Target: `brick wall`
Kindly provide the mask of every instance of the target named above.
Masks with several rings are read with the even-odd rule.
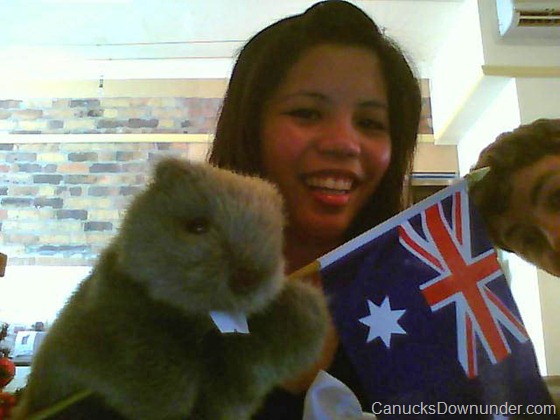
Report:
[[[193,134],[213,132],[217,112],[221,102],[221,98],[186,98],[180,97],[140,98],[111,97],[113,98],[86,98],[78,99],[64,98],[42,99],[10,99],[0,100],[0,133],[13,134],[100,134],[121,133],[125,134],[158,133],[188,133]]]
[[[202,143],[32,143],[28,144],[0,144],[0,228],[0,250],[9,256],[10,265],[90,265],[117,230],[124,210],[132,197],[145,186],[149,180],[152,164],[158,159],[166,155],[196,159],[201,159],[209,145]]]
[[[116,233],[124,210],[133,196],[148,183],[152,164],[165,155],[202,159],[209,145],[203,143],[66,143],[61,135],[61,143],[31,143],[37,134],[157,134],[174,133],[189,134],[212,133],[221,99],[180,97],[140,98],[111,97],[107,98],[82,98],[8,99],[0,100],[0,134],[25,134],[26,143],[0,143],[0,250],[8,255],[10,265],[92,265],[101,250]]]

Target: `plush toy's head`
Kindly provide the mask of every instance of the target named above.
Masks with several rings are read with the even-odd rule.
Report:
[[[281,196],[271,184],[258,178],[244,176],[204,164],[168,159],[157,164],[154,180],[148,188],[134,200],[128,210],[116,241],[119,264],[131,277],[145,285],[152,298],[169,304],[189,313],[202,314],[212,310],[253,312],[267,304],[279,291],[284,278],[283,243],[282,239],[284,222]]]

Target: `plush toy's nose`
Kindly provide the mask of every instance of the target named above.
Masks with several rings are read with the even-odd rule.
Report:
[[[261,281],[262,275],[253,270],[243,268],[235,270],[230,280],[230,287],[234,293],[247,293],[255,289],[260,281]]]

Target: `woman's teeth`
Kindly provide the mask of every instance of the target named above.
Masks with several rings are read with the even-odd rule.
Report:
[[[330,177],[311,177],[306,179],[305,184],[313,188],[327,189],[335,193],[345,193],[351,190],[353,182],[351,179],[345,179]]]

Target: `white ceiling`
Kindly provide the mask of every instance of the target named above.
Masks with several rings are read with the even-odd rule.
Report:
[[[227,77],[237,49],[252,35],[265,26],[280,18],[303,11],[316,1],[302,0],[1,0],[0,5],[0,59],[3,63],[0,74],[4,78],[114,78]],[[451,29],[465,1],[475,0],[356,0],[352,2],[362,8],[402,46],[416,64],[421,76],[429,78],[432,61]]]

